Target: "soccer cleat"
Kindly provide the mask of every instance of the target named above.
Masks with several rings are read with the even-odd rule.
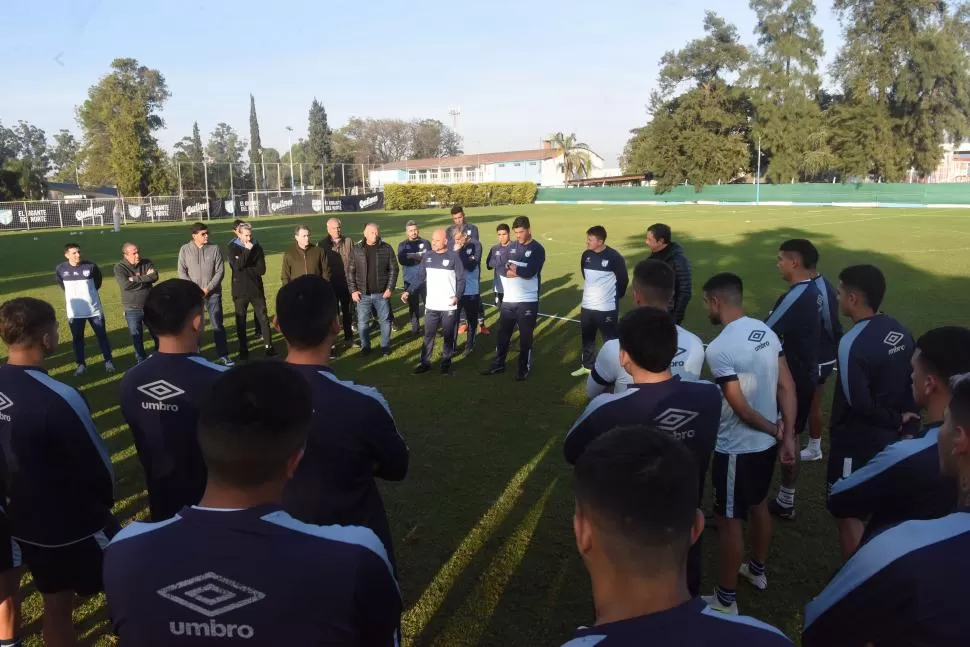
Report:
[[[710,596],[701,596],[703,601],[713,610],[728,615],[739,615],[739,610],[736,601],[729,606],[722,605],[718,600],[716,595],[712,595]]]
[[[109,360],[105,362],[105,369],[108,374],[115,373],[116,369],[112,361]]]
[[[499,366],[493,365],[483,371],[481,375],[487,376],[501,374],[505,373],[506,369],[504,365]]]
[[[224,356],[220,358],[220,360],[224,366],[231,368],[231,367],[235,366],[235,364],[228,356]]]
[[[277,353],[276,349],[271,345],[267,346],[265,346],[265,353],[266,357],[274,357],[278,354]]]
[[[766,574],[754,575],[751,571],[748,563],[746,562],[738,569],[739,576],[748,581],[753,586],[759,590],[764,591],[767,587],[767,579]]]
[[[468,357],[473,353],[474,349],[474,344],[469,344],[471,345],[467,345],[462,354],[462,357]]]
[[[490,336],[490,331],[488,327],[483,323],[480,326],[480,334],[488,336],[489,334]]]
[[[75,376],[79,376],[83,375],[86,371],[86,366],[83,364],[79,365],[78,365],[74,373]]]
[[[397,332],[401,331],[404,327],[396,321],[392,321],[391,325],[392,331]]]
[[[526,370],[527,371],[518,371],[515,377],[515,380],[521,382],[526,381],[529,375],[530,371]]]
[[[427,364],[420,364],[411,372],[416,375],[423,374],[429,372],[431,368],[431,366]]]
[[[462,323],[461,325],[460,323],[457,333],[458,335],[465,334],[467,333],[468,329],[468,324],[466,323]]]
[[[788,507],[778,503],[777,499],[772,499],[768,504],[769,512],[774,516],[781,520],[790,521],[795,521],[795,510],[794,506]]]
[[[390,348],[382,348],[381,351],[381,356],[384,357],[388,357],[392,354],[390,353],[392,352]]]
[[[591,370],[585,367],[581,367],[573,372],[571,374],[572,377],[583,377],[591,374]]]
[[[800,460],[803,462],[817,462],[823,460],[823,454],[820,447],[814,447],[809,445],[800,451]]]

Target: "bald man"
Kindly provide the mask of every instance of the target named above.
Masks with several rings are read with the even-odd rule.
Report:
[[[357,305],[358,332],[360,336],[361,354],[370,355],[371,345],[368,323],[372,313],[376,312],[381,331],[381,356],[390,355],[390,338],[391,332],[389,299],[396,282],[399,268],[395,253],[392,247],[381,239],[379,226],[375,223],[368,223],[364,230],[364,240],[353,246],[347,273],[347,280],[352,299]]]
[[[425,254],[419,264],[416,272],[401,298],[406,304],[423,291],[425,295],[425,326],[424,343],[419,364],[414,370],[414,374],[423,374],[431,369],[431,360],[438,328],[441,327],[444,339],[444,345],[441,366],[441,375],[450,375],[457,333],[457,308],[465,288],[465,271],[459,254],[452,249],[446,231],[438,228],[433,234],[430,254]]]
[[[342,221],[337,218],[330,218],[327,222],[328,237],[320,241],[319,247],[325,251],[331,271],[331,284],[337,298],[345,342],[350,343],[353,339],[351,298],[347,280],[353,244],[352,240],[342,234]]]

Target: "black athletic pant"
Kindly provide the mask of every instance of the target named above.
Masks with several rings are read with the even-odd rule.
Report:
[[[459,303],[460,320],[465,320],[468,326],[466,352],[470,350],[474,346],[479,320],[479,314],[482,307],[480,294],[462,296]]]
[[[534,332],[537,322],[538,302],[514,303],[504,302],[500,312],[499,328],[496,351],[495,366],[504,366],[514,330],[518,325],[519,333],[519,373],[524,374],[528,373],[531,368],[531,360]]]
[[[504,296],[504,292],[494,292],[494,302],[497,307],[500,308],[502,307]]]
[[[351,306],[352,302],[349,290],[345,284],[343,286],[335,282],[332,283],[337,298],[339,309],[339,314],[341,318],[344,337],[345,341],[351,341],[353,338],[352,325],[354,318],[354,312]]]
[[[438,329],[440,325],[444,341],[441,367],[449,367],[454,353],[457,333],[457,311],[441,311],[426,309],[424,320],[424,343],[422,349],[420,361],[422,365],[430,365]]]
[[[420,321],[421,303],[426,304],[426,292],[427,288],[426,284],[422,284],[419,289],[412,294],[408,300],[408,306],[409,320],[412,333],[417,333],[420,329]],[[410,284],[405,281],[404,288],[406,292],[410,289]]]
[[[597,332],[601,334],[603,342],[617,338],[618,334],[617,310],[605,312],[581,308],[581,325],[582,365],[586,368],[592,370],[595,364],[596,354],[595,340]]]
[[[258,297],[237,297],[233,299],[235,311],[235,316],[239,346],[239,358],[248,358],[248,337],[246,327],[246,317],[249,305],[252,304],[255,316],[261,327],[264,346],[270,346],[272,342],[271,337],[271,329],[269,324],[265,299]]]

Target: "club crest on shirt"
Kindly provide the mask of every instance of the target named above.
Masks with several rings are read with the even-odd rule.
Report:
[[[442,261],[442,265],[445,267],[449,266],[450,262],[450,260],[446,259]]]
[[[83,270],[82,273],[85,278],[89,277],[91,272],[89,271],[91,270]]]
[[[418,247],[419,247],[419,249],[423,250],[425,246],[423,243],[420,243]]]
[[[532,250],[527,250],[524,254],[525,257],[527,258],[531,256]]]
[[[430,264],[432,261],[432,257],[428,256],[430,257],[427,257],[426,262]]]
[[[601,261],[601,266],[605,268],[606,267],[608,266],[609,262],[608,260],[605,260]]]
[[[471,256],[473,252],[473,249],[469,248],[467,249],[466,250],[466,255]]]

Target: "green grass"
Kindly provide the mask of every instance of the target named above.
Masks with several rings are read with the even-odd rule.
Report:
[[[392,356],[383,360],[350,354],[335,361],[337,375],[381,388],[412,451],[411,471],[404,482],[383,487],[400,565],[406,645],[558,645],[567,640],[576,626],[594,620],[587,575],[574,549],[571,521],[570,475],[560,453],[561,438],[585,404],[583,382],[568,375],[579,363],[578,326],[544,318],[537,331],[533,375],[525,385],[514,382],[511,374],[487,378],[478,375],[490,355],[491,339],[479,344],[473,358],[457,361],[452,379],[432,373],[416,378],[409,374],[419,354],[419,342],[395,335]],[[642,240],[648,224],[667,221],[693,261],[695,289],[713,272],[731,270],[746,279],[746,309],[762,318],[785,286],[774,267],[777,244],[788,237],[810,237],[820,249],[822,270],[831,276],[850,263],[872,262],[884,269],[890,286],[884,307],[918,334],[936,325],[964,323],[970,304],[970,220],[962,211],[793,208],[549,206],[469,209],[468,218],[479,226],[486,248],[491,245],[495,225],[521,214],[531,217],[534,234],[547,249],[540,311],[576,317],[582,288],[577,269],[588,226],[602,223],[609,231],[608,243],[624,254],[630,266],[648,254]],[[777,525],[769,567],[771,587],[764,594],[742,587],[738,599],[743,612],[776,624],[792,637],[799,635],[804,604],[819,591],[838,564],[838,546],[833,524],[824,511],[823,464],[806,466],[799,487],[799,519],[794,525]],[[121,235],[90,228],[72,238],[66,230],[0,235],[0,299],[25,294],[47,299],[63,313],[63,298],[51,275],[66,241],[80,242],[84,257],[99,263],[108,278],[124,239],[138,243],[143,255],[154,259],[162,278],[174,277],[178,247],[189,238],[186,225],[129,227]],[[131,438],[117,408],[120,374],[106,377],[93,337],[88,333],[89,373],[74,379],[69,331],[61,319],[62,344],[50,362],[51,374],[85,391],[115,464],[121,497],[115,511],[123,522],[146,515],[146,494]],[[268,253],[267,292],[271,303],[277,289],[281,253],[290,243],[294,223],[309,222],[317,239],[325,233],[324,217],[257,220],[256,235]],[[358,239],[366,221],[374,219],[394,246],[402,237],[406,219],[416,218],[429,238],[433,227],[451,223],[442,211],[344,216],[344,231]],[[118,287],[109,277],[101,291],[119,370],[135,362],[120,308]],[[92,644],[112,644],[102,598],[80,604],[76,617],[79,629]],[[695,293],[685,325],[709,342],[717,333],[704,316],[700,296]],[[40,597],[28,588],[24,618],[30,633],[39,632]],[[229,223],[216,222],[210,239],[224,244],[230,238]],[[708,533],[706,574],[710,580],[717,533]],[[226,323],[234,345],[231,305],[226,295]],[[395,295],[399,317],[405,311]],[[483,288],[489,295],[491,272]]]

